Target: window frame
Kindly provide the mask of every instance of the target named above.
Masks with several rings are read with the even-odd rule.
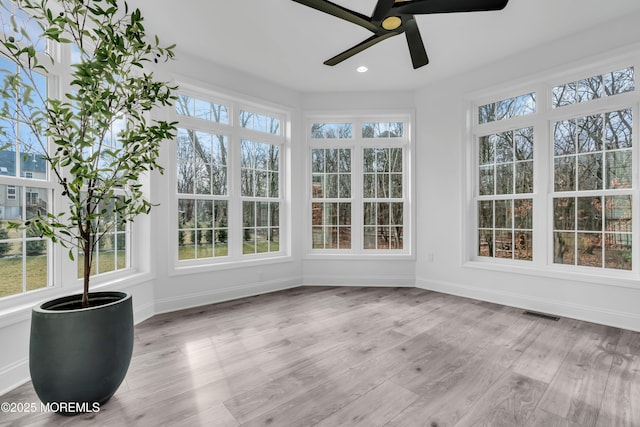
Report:
[[[554,187],[553,123],[561,120],[631,108],[635,122],[632,126],[635,148],[633,152],[632,188],[616,190],[615,194],[633,194],[632,207],[632,230],[638,230],[640,223],[640,187],[638,180],[640,173],[640,146],[637,141],[640,125],[640,86],[640,61],[637,55],[624,54],[613,58],[606,58],[594,63],[572,64],[563,71],[541,73],[528,79],[528,83],[519,82],[468,94],[465,98],[466,107],[463,118],[467,131],[463,162],[464,183],[463,206],[467,206],[462,221],[462,228],[464,235],[461,264],[465,267],[599,283],[606,279],[606,283],[617,286],[638,288],[637,281],[640,276],[640,242],[636,241],[632,248],[633,266],[631,270],[620,270],[608,268],[558,264],[553,263],[553,197],[578,197],[590,195],[579,192],[555,192]],[[477,143],[480,136],[508,127],[514,129],[524,125],[534,126],[534,209],[533,220],[534,240],[533,261],[519,261],[480,257],[477,253],[478,243],[477,192],[478,154]],[[566,83],[621,69],[634,66],[635,90],[560,107],[552,107],[553,87]],[[516,96],[526,92],[536,92],[537,109],[534,114],[509,119],[485,124],[478,124],[478,107],[499,100]]]
[[[179,94],[227,106],[228,123],[221,123],[178,114],[173,107],[166,112],[171,118],[179,121],[178,128],[195,130],[223,135],[227,136],[227,194],[210,196],[218,200],[227,200],[227,213],[228,251],[226,256],[178,260],[178,199],[185,198],[177,192],[177,161],[173,144],[169,151],[169,214],[170,232],[168,238],[170,263],[169,276],[234,268],[244,265],[257,265],[281,262],[291,258],[290,227],[290,182],[291,110],[282,106],[244,98],[186,82],[179,82]],[[275,145],[279,147],[278,198],[249,197],[241,195],[241,143],[243,139]],[[279,251],[243,254],[242,245],[243,215],[243,201],[279,202]],[[240,110],[273,117],[280,120],[278,135],[240,127]],[[209,199],[209,195],[192,194],[188,198]]]
[[[413,111],[404,111],[379,112],[370,112],[364,111],[339,113],[317,112],[308,112],[304,118],[304,134],[306,142],[305,161],[305,206],[304,231],[305,259],[360,259],[364,260],[375,259],[415,259],[415,240],[413,236],[415,214],[414,209],[414,165],[413,146],[415,138],[415,116]],[[364,203],[393,202],[392,198],[365,198],[363,193],[364,175],[364,150],[371,148],[401,148],[403,155],[402,163],[403,205],[403,249],[364,249]],[[312,149],[351,148],[351,198],[314,198],[312,194]],[[347,201],[351,203],[351,249],[314,249],[312,229],[312,203],[319,202],[340,202]],[[314,123],[340,124],[353,123],[352,138],[312,138],[311,128]],[[376,137],[366,138],[362,136],[362,124],[373,123],[403,122],[403,137]]]

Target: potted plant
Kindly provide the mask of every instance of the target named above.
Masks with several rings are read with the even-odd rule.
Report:
[[[69,249],[69,258],[78,258],[83,276],[83,293],[44,302],[33,309],[30,348],[30,367],[33,385],[41,400],[46,403],[56,403],[61,412],[85,411],[109,399],[120,385],[127,371],[133,349],[133,323],[131,295],[125,292],[89,292],[94,256],[102,240],[115,230],[120,230],[140,214],[149,213],[153,204],[144,197],[140,178],[149,171],[162,169],[158,162],[160,142],[175,137],[176,122],[149,121],[147,116],[154,107],[171,105],[175,98],[173,85],[158,80],[142,67],[146,63],[173,59],[173,46],[161,46],[157,37],[147,38],[140,10],[131,10],[123,0],[12,0],[9,4],[28,14],[41,30],[41,37],[53,46],[72,46],[77,56],[70,72],[70,82],[62,96],[50,96],[38,82],[56,65],[56,56],[39,50],[27,31],[21,31],[15,19],[1,37],[0,52],[18,66],[12,72],[5,70],[4,84],[0,89],[2,107],[0,115],[16,119],[28,127],[40,146],[41,157],[48,165],[50,175],[58,184],[56,200],[63,205],[59,212],[37,212],[30,220],[9,222],[8,228],[26,229]],[[11,130],[4,129],[4,136],[11,140]]]

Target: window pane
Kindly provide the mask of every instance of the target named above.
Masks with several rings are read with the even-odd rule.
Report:
[[[239,117],[239,127],[250,129],[257,131],[276,135],[280,135],[281,131],[280,120],[277,118],[256,113],[244,110],[241,110]]]
[[[349,149],[340,149],[339,152],[339,172],[344,173],[350,173],[351,171],[351,150]]]
[[[632,237],[630,234],[616,233],[607,233],[605,236],[605,267],[608,268],[627,270],[632,270]]]
[[[611,96],[635,90],[634,75],[634,68],[630,67],[625,69],[594,76],[582,79],[576,82],[571,82],[554,87],[552,91],[552,107],[555,108],[582,102],[586,102],[606,96]]]
[[[603,76],[604,80],[604,91],[606,95],[613,95],[633,91],[635,90],[634,67],[630,67],[625,69],[604,74]]]
[[[339,193],[338,197],[341,198],[350,198],[351,196],[351,175],[347,174],[340,174],[339,177]]]
[[[495,228],[509,228],[509,229],[513,227],[512,218],[512,200],[496,200],[495,203]]]
[[[513,234],[511,231],[501,230],[497,230],[495,233],[495,254],[496,258],[504,258],[513,259]]]
[[[478,110],[479,120],[479,124],[508,119],[515,117],[531,114],[535,112],[536,108],[536,98],[535,93],[528,93],[517,97],[504,99],[496,102],[480,106]]]
[[[47,46],[46,40],[41,37],[42,30],[34,18],[27,13],[11,3],[6,3],[0,9],[0,14],[1,22],[4,24],[0,30],[7,36],[13,37],[16,42],[28,45],[34,45],[35,49],[40,52],[45,51]]]
[[[493,228],[493,207],[494,201],[479,201],[478,204],[478,228]]]
[[[339,225],[350,225],[351,223],[351,204],[349,203],[339,203]]]
[[[352,138],[353,126],[351,123],[313,123],[311,131],[311,139],[348,139]]]
[[[483,136],[479,138],[479,165],[494,164],[494,144],[495,138],[494,134],[489,136]]]
[[[633,122],[631,108],[623,110],[605,113],[605,134],[606,148],[610,150],[628,148],[632,147],[632,126]]]
[[[325,156],[324,158],[325,150],[323,149],[312,149],[312,172],[317,173],[321,173],[325,172]]]
[[[564,264],[575,265],[575,233],[561,232],[554,232],[554,263],[559,264]]]
[[[515,131],[515,156],[516,160],[533,160],[533,127],[519,129]]]
[[[177,189],[180,194],[215,194],[224,195],[227,191],[227,136],[183,129],[178,129],[177,138]]]
[[[533,257],[533,247],[532,243],[533,239],[533,233],[530,231],[517,230],[515,234],[514,245],[515,245],[514,258],[518,260],[532,261]]]
[[[514,228],[519,229],[533,229],[533,199],[514,199]]]
[[[370,123],[362,123],[362,138],[398,138],[403,136],[403,122],[372,122]]]
[[[605,230],[609,232],[632,232],[632,198],[629,194],[623,196],[609,196],[605,197]]]
[[[566,120],[564,121],[556,122],[554,126],[554,155],[559,156],[573,154],[576,152],[576,120]]]
[[[241,192],[242,196],[253,197],[270,197],[274,198],[278,197],[279,187],[279,175],[276,168],[279,163],[279,148],[270,144],[246,140],[242,140],[241,147]]]
[[[602,199],[599,197],[579,197],[577,200],[577,229],[587,231],[602,231]]]
[[[26,290],[29,291],[46,287],[48,283],[48,261],[47,240],[38,239],[36,240],[30,240],[25,242],[26,248],[26,261],[25,265],[26,277]],[[0,254],[0,271],[2,268],[2,259]],[[2,291],[0,291],[0,296],[2,296]],[[3,287],[0,284],[0,289]]]
[[[533,191],[534,174],[533,167],[533,161],[529,161],[525,162],[515,163],[516,171],[515,183],[516,185],[516,194],[530,193],[534,192]]]
[[[364,224],[367,225],[373,225],[377,224],[376,215],[376,204],[374,203],[365,203],[363,204],[364,210]]]
[[[493,246],[493,230],[479,230],[479,236],[478,245],[479,243],[478,252],[478,256],[489,257],[494,257]]]
[[[603,149],[602,142],[602,115],[597,115],[595,116],[589,116],[578,119],[578,151],[582,153],[600,151]]]
[[[178,98],[175,103],[176,112],[181,115],[187,116],[218,123],[229,124],[229,108],[225,105],[199,99],[183,95],[178,95]]]
[[[489,166],[487,167],[481,167],[479,170],[479,195],[491,195],[495,194],[494,185],[494,166]]]
[[[391,180],[390,197],[393,198],[402,198],[403,196],[403,188],[402,183],[403,175],[401,174],[392,174],[391,176]]]
[[[496,135],[496,163],[502,163],[509,162],[513,161],[513,132],[504,132]]]
[[[502,164],[496,166],[496,194],[513,194],[514,190],[513,164]]]
[[[577,90],[577,94],[578,102],[591,101],[589,100],[597,99],[603,96],[603,83],[602,76],[596,76],[581,80],[578,83]]]
[[[554,230],[575,230],[575,198],[555,198],[553,202],[554,216]]]
[[[351,249],[351,227],[340,227],[339,230],[339,245],[340,249]]]
[[[5,239],[5,230],[0,229],[0,269],[3,278],[0,284],[0,296],[5,296],[18,294],[23,292],[23,247],[21,242],[7,242]]]
[[[554,159],[554,188],[556,192],[567,191],[572,191],[576,189],[576,168],[575,164],[576,160],[576,156],[571,156],[567,157],[562,157]]]
[[[599,153],[597,154],[586,154],[578,156],[578,191],[593,190],[598,190],[603,188],[603,155]]]
[[[577,260],[577,265],[595,267],[603,267],[602,250],[602,233],[577,233],[577,245],[578,243],[577,252],[578,255]]]
[[[631,150],[623,150],[625,151],[606,152],[606,159],[607,170],[606,179],[606,189],[632,188],[632,163],[633,159]]]

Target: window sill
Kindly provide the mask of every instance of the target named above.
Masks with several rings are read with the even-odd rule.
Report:
[[[304,256],[304,260],[347,260],[351,261],[354,260],[373,261],[386,260],[409,261],[415,261],[415,257],[413,254],[404,252],[390,252],[382,253],[378,252],[374,253],[359,253],[335,252],[314,252],[308,253]]]
[[[32,292],[10,296],[0,305],[0,329],[8,326],[17,323],[30,319],[32,308],[37,305],[45,301],[68,295],[78,294],[82,292],[82,288],[79,280],[70,286],[64,287],[55,286],[32,291]],[[133,274],[91,284],[91,292],[110,290],[124,290],[152,280],[154,276],[149,273],[133,273]]]
[[[640,274],[628,271],[612,272],[603,269],[591,267],[576,267],[557,265],[532,265],[525,261],[512,264],[488,262],[477,260],[469,260],[463,263],[463,268],[465,268],[532,276],[594,284],[604,286],[613,286],[634,289],[640,289]]]
[[[290,255],[280,255],[262,258],[242,259],[228,260],[205,264],[186,262],[183,264],[175,264],[169,273],[170,277],[185,275],[203,273],[215,271],[246,268],[256,266],[282,263],[293,262],[294,258]]]

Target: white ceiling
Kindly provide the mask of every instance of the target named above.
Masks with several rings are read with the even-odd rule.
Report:
[[[293,89],[306,92],[327,91],[413,90],[443,77],[457,74],[528,49],[607,22],[640,10],[640,0],[511,0],[503,11],[426,15],[416,17],[431,63],[417,70],[413,70],[404,34],[388,39],[333,67],[323,65],[323,61],[370,37],[370,31],[289,0],[130,0],[130,5],[142,10],[148,32],[159,36],[163,44],[176,43],[178,61],[181,52],[205,58],[216,63],[251,74]],[[377,0],[332,0],[342,6],[370,16]],[[361,65],[369,67],[368,73],[357,73],[356,68]]]

